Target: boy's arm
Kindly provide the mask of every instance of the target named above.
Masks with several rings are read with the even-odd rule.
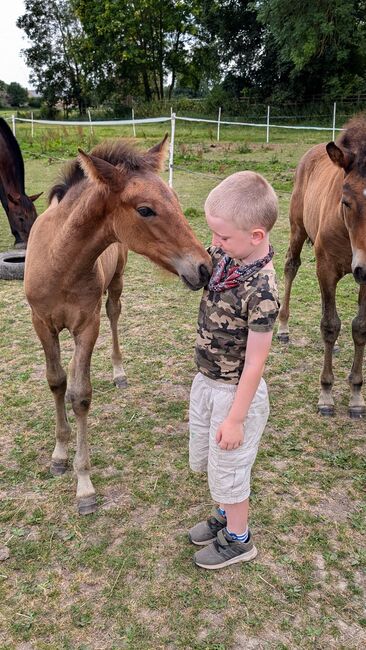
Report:
[[[273,331],[265,332],[260,332],[249,330],[247,344],[244,369],[240,378],[234,400],[228,415],[218,429],[216,436],[216,440],[221,448],[228,450],[235,449],[243,443],[243,425],[251,403],[257,390],[271,346]]]

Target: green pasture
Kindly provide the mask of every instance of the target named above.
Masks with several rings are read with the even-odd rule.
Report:
[[[287,348],[274,340],[266,371],[271,400],[271,414],[252,477],[251,526],[259,552],[256,560],[248,565],[234,565],[220,572],[204,572],[191,563],[194,550],[187,540],[187,528],[208,515],[211,505],[205,477],[192,474],[188,467],[188,401],[190,384],[195,371],[193,360],[196,316],[200,297],[138,255],[129,254],[120,330],[129,388],[121,393],[111,383],[110,340],[105,312],[92,364],[93,399],[89,421],[93,481],[98,493],[98,514],[80,518],[75,509],[75,484],[72,471],[55,480],[47,471],[54,444],[54,403],[45,379],[43,352],[34,333],[21,282],[0,281],[0,420],[2,451],[0,463],[0,597],[0,650],[276,650],[309,649],[360,650],[366,646],[365,577],[365,421],[351,421],[347,414],[349,393],[347,377],[352,361],[351,322],[356,310],[357,290],[351,276],[339,284],[338,303],[342,326],[335,363],[336,416],[328,420],[316,415],[322,348],[319,331],[320,303],[312,247],[306,246],[292,296],[291,343]],[[283,267],[289,232],[287,214],[294,169],[301,154],[313,143],[330,139],[329,134],[272,130],[270,145],[265,145],[265,130],[222,127],[219,145],[214,127],[177,123],[174,185],[193,230],[204,243],[210,242],[202,211],[205,197],[221,178],[240,169],[253,169],[265,175],[278,192],[281,214],[272,236],[280,287],[283,291]],[[45,208],[47,192],[58,173],[63,160],[75,155],[78,146],[88,149],[102,137],[132,136],[132,127],[108,129],[37,128],[32,141],[29,124],[16,127],[25,158],[27,192],[46,192],[37,202],[39,211]],[[137,127],[137,146],[151,146],[162,137],[168,125]],[[0,216],[0,252],[10,249],[13,241],[3,212]],[[65,366],[73,352],[67,333],[62,335]]]

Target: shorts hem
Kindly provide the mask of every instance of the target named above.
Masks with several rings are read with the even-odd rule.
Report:
[[[231,495],[229,496],[211,492],[211,496],[213,500],[219,503],[232,504],[240,503],[241,502],[245,500],[250,496],[251,490],[249,489],[244,493],[238,496]]]
[[[207,473],[207,464],[203,466],[201,465],[193,465],[191,464],[189,465],[191,470],[196,473],[200,473],[204,472]]]

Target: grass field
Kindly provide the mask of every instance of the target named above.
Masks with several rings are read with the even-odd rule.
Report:
[[[319,331],[320,303],[312,248],[306,247],[292,296],[291,343],[287,348],[274,341],[265,376],[270,389],[271,415],[253,473],[251,526],[259,553],[253,564],[232,566],[219,573],[200,570],[192,564],[193,549],[187,540],[186,529],[209,514],[210,500],[205,476],[193,475],[188,468],[187,415],[189,388],[195,370],[193,360],[196,316],[200,297],[135,254],[129,256],[120,329],[129,388],[121,393],[111,385],[110,340],[105,313],[92,367],[93,399],[89,421],[93,478],[99,501],[98,514],[82,518],[76,514],[72,471],[55,480],[47,471],[54,444],[54,404],[45,379],[43,354],[31,324],[21,282],[0,281],[0,365],[1,375],[0,558],[10,555],[0,563],[0,650],[155,650],[282,650],[295,648],[360,650],[366,646],[365,577],[365,422],[348,420],[348,375],[352,357],[350,325],[356,309],[357,291],[351,276],[339,284],[338,302],[342,325],[335,365],[336,417],[322,420],[316,413],[322,347]],[[269,147],[263,144],[264,131],[223,129],[219,146],[213,129],[181,124],[177,125],[174,185],[193,230],[204,243],[210,241],[203,214],[203,200],[220,179],[239,169],[256,169],[272,182],[280,198],[280,217],[272,236],[280,287],[283,291],[283,268],[288,239],[287,213],[294,169],[301,154],[322,135],[276,132]],[[113,131],[89,133],[89,129],[46,129],[31,140],[28,127],[19,127],[16,131],[25,156],[27,189],[30,193],[47,192],[64,159]],[[139,146],[154,144],[164,133],[164,124],[137,130]],[[13,245],[5,216],[0,214],[0,250],[7,250]],[[66,333],[62,335],[65,366],[71,357],[71,342]],[[39,212],[47,205],[44,195],[38,202]]]

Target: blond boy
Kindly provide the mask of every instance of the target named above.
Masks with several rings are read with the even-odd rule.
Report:
[[[257,554],[248,525],[248,516],[251,469],[256,457],[259,443],[269,415],[268,391],[262,376],[271,345],[273,328],[279,309],[278,294],[269,235],[278,215],[278,202],[274,190],[262,176],[245,170],[229,176],[210,193],[205,204],[206,219],[212,234],[212,245],[209,249],[213,264],[213,272],[209,285],[205,288],[200,305],[196,346],[196,361],[198,372],[192,384],[190,400],[190,466],[193,471],[207,471],[211,495],[216,504],[211,517],[190,529],[189,536],[191,542],[204,548],[195,553],[194,559],[197,565],[207,569],[217,569],[234,563],[253,559]]]

